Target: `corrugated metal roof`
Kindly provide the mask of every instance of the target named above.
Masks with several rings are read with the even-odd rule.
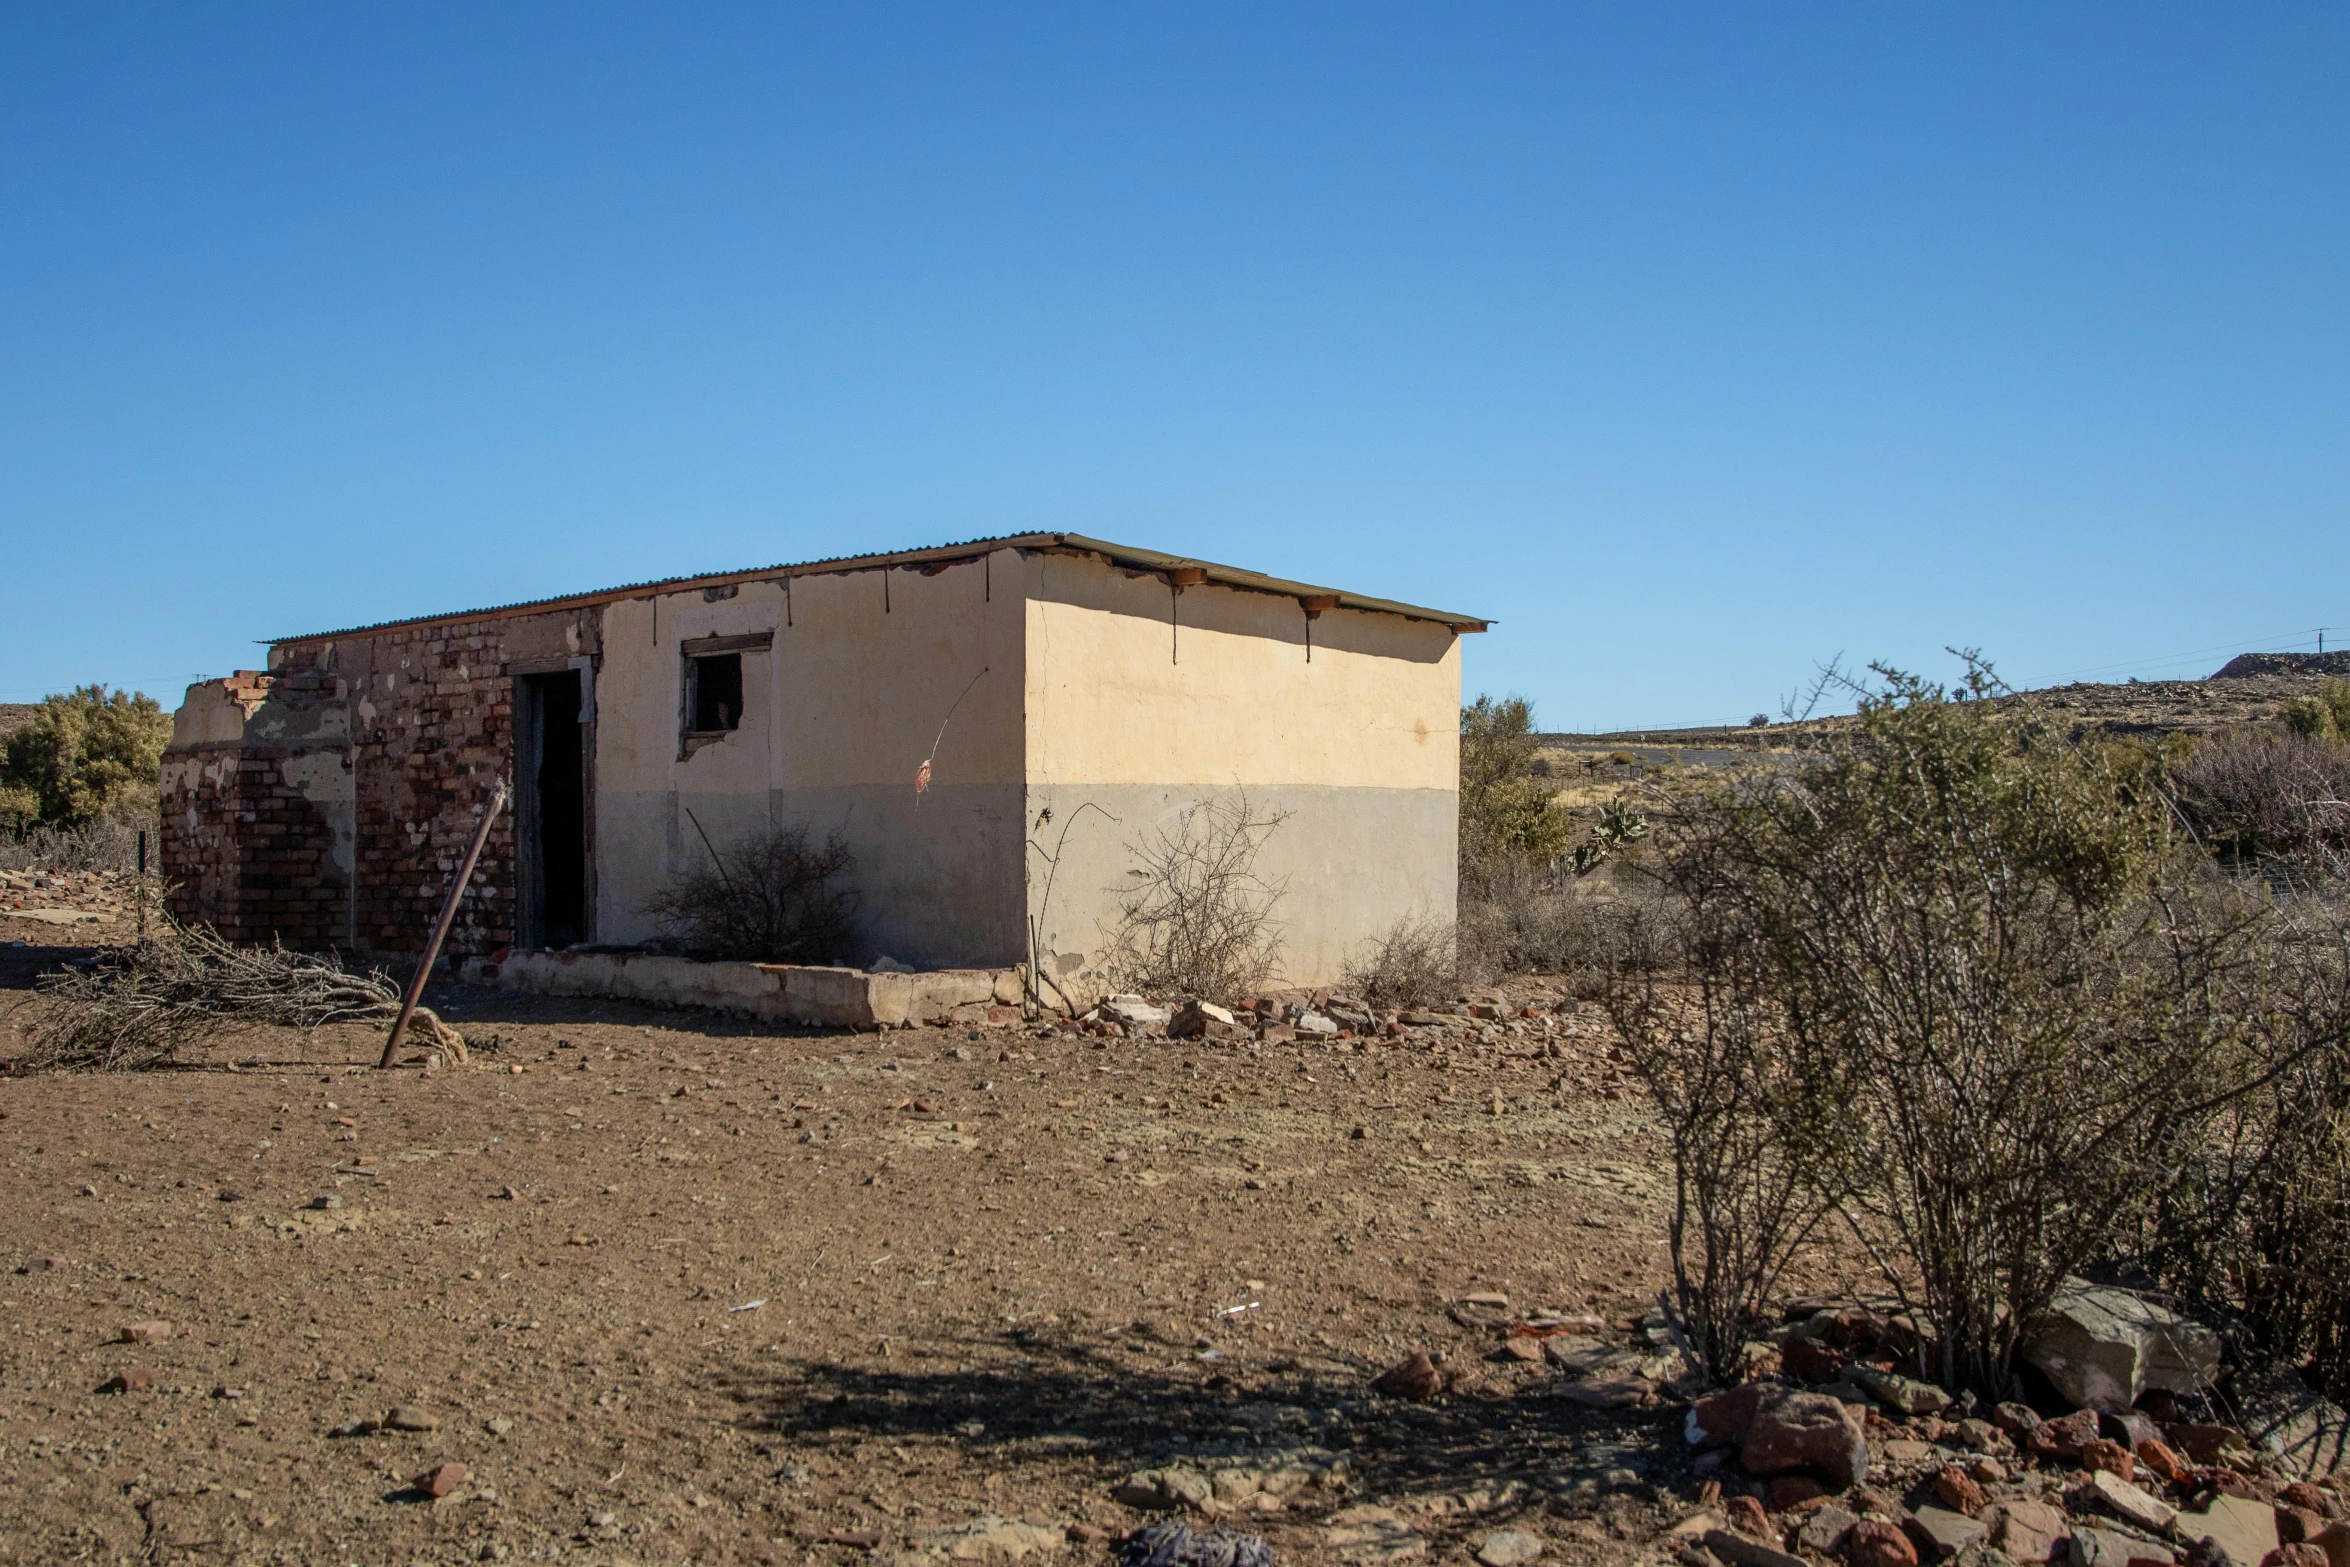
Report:
[[[1121,566],[1150,571],[1199,569],[1207,582],[1286,596],[1335,598],[1337,607],[1391,614],[1448,625],[1458,632],[1481,632],[1494,622],[1481,617],[1449,612],[1269,576],[1234,567],[1063,533],[1039,533],[982,538],[917,549],[767,566],[753,569],[654,580],[587,592],[456,612],[418,616],[340,629],[269,639],[270,646],[368,634],[391,629],[581,608],[639,597],[787,577],[967,559],[998,548],[1061,549],[1096,553]]]

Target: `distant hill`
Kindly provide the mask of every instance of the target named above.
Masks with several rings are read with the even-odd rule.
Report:
[[[2245,678],[2263,675],[2285,675],[2350,676],[2350,650],[2324,653],[2250,653],[2237,656],[2209,678],[2216,680]]]
[[[2309,695],[2327,676],[2350,676],[2350,651],[2341,652],[2248,654],[2237,657],[2208,679],[2104,684],[2077,683],[2022,693],[2067,722],[2075,739],[2091,735],[2152,740],[2174,733],[2206,733],[2230,725],[2276,718],[2288,700]],[[1803,750],[1814,735],[1850,720],[1829,718],[1763,727],[1714,726],[1601,733],[1545,733],[1538,737],[1545,750],[1565,753],[1588,768],[1621,756],[1623,763],[1719,766],[1747,753]]]

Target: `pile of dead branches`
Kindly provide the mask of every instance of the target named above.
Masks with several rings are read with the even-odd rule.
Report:
[[[332,1022],[390,1018],[399,1008],[401,992],[382,972],[352,973],[335,960],[284,949],[234,946],[209,928],[167,921],[152,939],[109,956],[87,970],[71,970],[43,979],[40,989],[46,1004],[30,1028],[19,1067],[26,1070],[103,1071],[145,1070],[176,1063],[223,1033],[258,1024],[311,1029]],[[421,1007],[410,1029],[457,1061],[464,1058],[463,1038]]]

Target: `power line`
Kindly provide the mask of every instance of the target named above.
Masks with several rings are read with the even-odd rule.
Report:
[[[2166,668],[2216,654],[2250,651],[2288,651],[2274,645],[2296,639],[2315,637],[2321,641],[2328,633],[2338,633],[2346,628],[2327,626],[2266,635],[2239,642],[2140,658],[2076,670],[2058,676],[2050,683],[2062,683],[2094,675],[2148,668]]]

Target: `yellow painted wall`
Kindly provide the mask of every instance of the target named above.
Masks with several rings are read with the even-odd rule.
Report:
[[[1452,920],[1456,905],[1459,660],[1457,638],[1448,626],[1334,608],[1309,624],[1297,599],[1202,584],[1174,596],[1162,577],[1130,574],[1095,557],[1041,553],[1028,556],[1026,716],[1030,874],[1028,908],[1041,966],[1078,996],[1098,994],[1114,981],[1102,966],[1141,848],[1207,800],[1244,793],[1257,809],[1283,815],[1258,860],[1259,873],[1284,889],[1272,915],[1284,938],[1279,980],[1300,986],[1334,983],[1367,943],[1405,918]]]
[[[743,584],[734,597],[708,600],[699,589],[618,602],[605,608],[596,694],[597,939],[625,943],[654,934],[642,905],[676,871],[708,861],[693,819],[720,846],[771,821],[842,833],[855,854],[872,947],[907,962],[1013,962],[1020,954],[1021,604],[1002,560],[958,564],[931,575],[900,568],[882,569],[797,577],[783,581]],[[770,649],[742,653],[745,715],[736,732],[681,756],[683,640],[772,632]],[[932,788],[917,801],[914,777],[936,739]],[[968,686],[942,739],[939,725]]]
[[[1458,638],[1444,625],[1336,608],[1311,623],[1312,655],[1307,655],[1308,622],[1296,599],[1204,584],[1174,594],[1156,575],[1132,576],[1093,557],[1038,553],[1029,556],[1027,732],[1031,784],[1327,785],[1458,790]]]

